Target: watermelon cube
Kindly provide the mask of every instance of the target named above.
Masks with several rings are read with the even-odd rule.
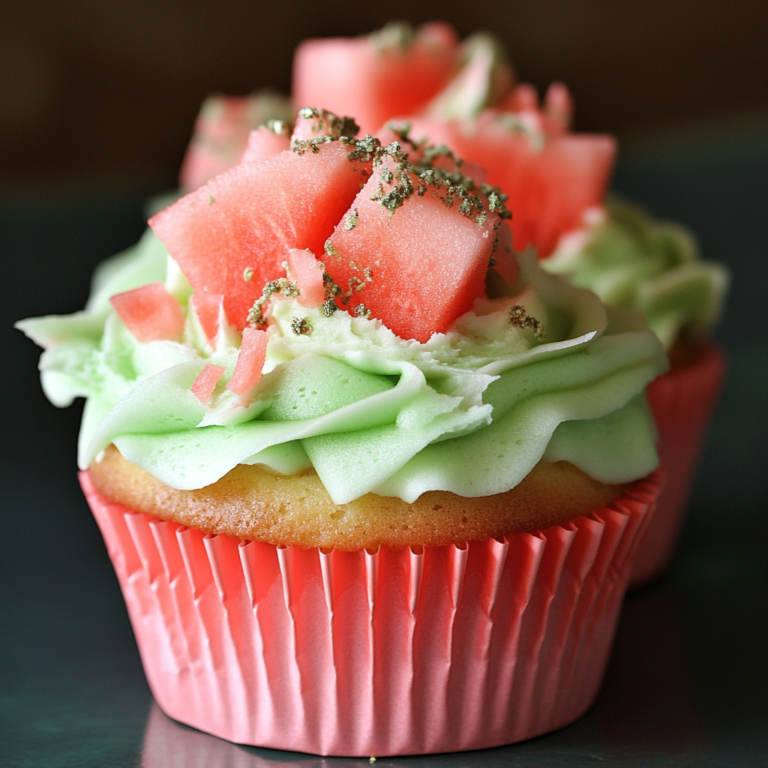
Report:
[[[242,340],[237,360],[233,374],[227,385],[227,389],[240,396],[241,400],[247,401],[256,386],[262,378],[262,370],[265,362],[268,337],[267,331],[246,327],[243,332]]]
[[[499,187],[508,197],[507,205],[512,212],[513,249],[521,252],[528,245],[536,246],[540,259],[550,255],[564,233],[581,227],[583,214],[588,209],[602,204],[613,166],[616,149],[615,139],[606,135],[570,134],[544,131],[538,115],[528,112],[512,114],[486,111],[475,120],[448,121],[431,118],[412,118],[411,134],[414,138],[447,145],[460,157],[484,167],[488,173],[488,183]],[[552,109],[566,109],[563,93],[552,96]]]
[[[218,382],[226,369],[224,366],[219,366],[211,364],[207,364],[203,370],[197,377],[192,385],[191,390],[201,403],[206,404],[210,398]]]
[[[336,228],[326,248],[325,269],[343,290],[339,302],[352,313],[378,318],[399,337],[426,342],[433,333],[446,331],[452,322],[471,309],[476,298],[484,294],[485,279],[494,246],[495,231],[500,221],[499,214],[489,210],[488,200],[478,195],[483,210],[475,208],[458,195],[453,201],[450,187],[427,183],[395,154],[374,165],[373,175],[352,204],[350,211]]]
[[[179,340],[183,334],[185,321],[183,311],[177,299],[170,294],[163,283],[151,283],[141,287],[111,296],[110,302],[117,314],[132,334],[141,342],[148,342],[162,340]]]
[[[299,107],[311,106],[322,107],[340,115],[353,115],[361,128],[361,135],[374,134],[390,116],[416,114],[443,88],[453,75],[458,64],[459,46],[455,30],[443,23],[425,24],[416,31],[403,24],[391,25],[372,35],[355,38],[310,39],[300,44],[295,53],[293,77],[293,101]]]
[[[196,292],[223,294],[225,310],[229,322],[241,329],[246,325],[249,311],[261,294],[265,284],[284,274],[282,266],[292,248],[307,249],[320,254],[325,242],[369,175],[369,164],[349,158],[350,148],[346,143],[336,140],[302,153],[282,152],[259,162],[241,164],[220,175],[150,219],[151,227],[177,262]]]

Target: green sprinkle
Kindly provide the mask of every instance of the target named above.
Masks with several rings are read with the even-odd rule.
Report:
[[[344,230],[349,231],[353,230],[357,224],[359,220],[359,213],[355,207],[350,214],[346,218],[343,227]]]
[[[246,267],[244,270],[243,275],[243,279],[247,282],[251,281],[253,278],[254,274],[254,270],[250,267]]]
[[[378,139],[367,134],[364,138],[353,142],[354,149],[347,154],[350,161],[361,161],[366,163],[371,161],[375,154],[381,147],[381,143]]]
[[[293,317],[291,321],[291,329],[295,335],[310,335],[312,332],[312,326],[308,319],[304,318]]]
[[[326,317],[330,317],[336,312],[338,308],[335,301],[332,297],[328,297],[325,301],[323,305],[323,312]]]
[[[257,327],[266,325],[267,321],[264,315],[265,310],[272,296],[276,293],[281,293],[287,297],[295,297],[301,295],[296,283],[282,276],[276,280],[270,281],[265,284],[263,288],[261,297],[255,301],[248,313],[247,319],[248,323]]]
[[[526,312],[525,308],[520,305],[515,305],[510,308],[509,313],[510,323],[514,326],[524,329],[528,329],[533,331],[534,335],[538,340],[543,341],[545,337],[544,327],[541,322]]]
[[[348,279],[348,284],[351,292],[359,292],[365,288],[365,284],[363,280],[358,277],[354,276]]]
[[[353,314],[357,317],[362,317],[367,319],[371,319],[371,310],[367,309],[364,304],[360,303],[354,309]]]
[[[277,135],[289,135],[289,125],[286,121],[277,119],[271,119],[267,121],[266,126],[271,132]]]
[[[325,241],[324,250],[326,254],[338,260],[341,258],[341,254],[338,251],[333,244],[330,238]]]

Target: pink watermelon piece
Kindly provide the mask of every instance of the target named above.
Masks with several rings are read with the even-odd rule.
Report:
[[[152,218],[149,224],[177,262],[196,292],[223,294],[226,314],[230,322],[240,328],[245,327],[249,310],[260,296],[265,284],[284,274],[282,265],[292,248],[307,249],[321,254],[325,242],[367,178],[369,165],[348,159],[350,146],[336,140],[303,153],[283,152],[259,162],[241,164],[218,176]]]
[[[298,299],[299,304],[305,307],[315,307],[324,303],[325,297],[325,291],[323,279],[323,270],[313,253],[306,250],[292,249],[288,255],[288,262],[289,268],[300,292]]]
[[[168,292],[163,283],[151,283],[141,287],[111,296],[110,302],[117,314],[132,334],[141,342],[164,340],[178,340],[184,331],[185,319],[182,309],[177,299]]]
[[[448,121],[431,118],[412,118],[411,135],[416,138],[429,138],[430,143],[445,144],[461,157],[484,167],[488,173],[488,183],[499,187],[508,197],[507,206],[512,212],[513,249],[521,251],[529,244],[537,247],[540,259],[551,254],[562,234],[582,226],[582,216],[586,210],[602,204],[613,167],[616,150],[615,139],[606,135],[568,134],[543,134],[543,146],[538,146],[527,132],[514,124],[518,117],[522,122],[527,115],[536,121],[536,115],[525,113],[514,115],[488,110],[472,121]]]
[[[293,100],[298,107],[321,107],[340,115],[352,115],[361,127],[361,135],[372,134],[389,118],[397,115],[418,113],[446,84],[455,72],[458,63],[459,45],[455,31],[447,24],[431,23],[422,26],[415,33],[401,25],[387,27],[372,35],[355,38],[310,39],[300,44],[295,53],[293,76]]]
[[[191,390],[201,403],[206,404],[210,398],[218,382],[226,369],[225,367],[211,364],[207,364],[203,370],[197,377],[192,385]]]
[[[429,186],[421,196],[416,191],[398,207],[385,207],[386,197],[380,200],[381,194],[389,195],[398,181],[398,169],[390,158],[375,168],[372,177],[353,202],[349,212],[335,230],[326,251],[325,269],[348,297],[339,304],[354,314],[371,313],[400,337],[426,342],[434,332],[444,332],[454,320],[471,309],[475,299],[484,294],[486,274],[493,249],[499,214],[487,212],[484,220],[460,212],[458,201],[448,207],[442,191]],[[411,171],[404,171],[416,190],[421,185],[420,179]]]
[[[272,129],[266,126],[262,126],[249,133],[245,150],[240,161],[241,163],[252,162],[266,159],[271,156],[290,149],[290,137],[284,134],[274,132]]]
[[[190,304],[193,309],[208,340],[212,341],[216,338],[219,328],[219,318],[221,305],[223,301],[223,295],[219,294],[211,294],[200,292],[193,295],[190,299]]]
[[[227,389],[238,395],[243,400],[247,400],[255,387],[262,378],[262,371],[265,361],[268,336],[266,331],[246,327],[243,332],[241,345],[233,374],[227,385]]]
[[[257,128],[272,119],[291,120],[291,108],[286,98],[269,92],[264,92],[241,97],[231,97],[220,95],[212,95],[205,100],[196,121],[193,136],[184,159],[180,173],[180,187],[185,190],[196,189],[215,176],[239,163],[246,148],[250,131]]]

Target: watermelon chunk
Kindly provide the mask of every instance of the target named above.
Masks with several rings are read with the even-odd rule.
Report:
[[[279,153],[290,149],[290,138],[287,134],[275,132],[272,128],[266,126],[262,126],[250,132],[245,150],[240,161],[242,163],[258,161],[265,159]]]
[[[265,361],[268,338],[267,332],[249,327],[244,329],[239,353],[233,374],[227,385],[227,389],[240,396],[241,400],[247,400],[262,377],[262,371]]]
[[[507,204],[513,215],[511,222],[514,250],[521,251],[529,244],[537,248],[539,257],[543,258],[552,253],[561,235],[581,226],[583,213],[588,209],[602,204],[613,166],[616,149],[615,139],[606,135],[547,133],[531,128],[530,120],[537,120],[536,116],[529,113],[512,114],[486,111],[475,120],[448,121],[429,118],[411,118],[411,136],[417,139],[429,138],[430,143],[445,144],[461,157],[484,167],[488,173],[488,183],[500,187],[508,197]],[[563,100],[558,96],[552,108],[564,109]]]
[[[180,187],[185,190],[196,189],[215,176],[239,163],[246,148],[250,131],[272,120],[290,121],[292,108],[287,98],[268,91],[258,93],[242,97],[229,97],[221,95],[212,95],[205,100],[196,121],[193,136],[184,159],[180,173]]]
[[[193,295],[190,299],[190,305],[195,313],[206,336],[209,341],[213,341],[216,337],[219,329],[219,321],[220,309],[223,299],[223,295],[219,294],[210,294],[201,292]]]
[[[226,369],[224,366],[219,366],[211,364],[207,364],[203,370],[197,377],[193,383],[191,389],[192,393],[197,397],[200,402],[204,404],[208,402],[218,382]]]
[[[425,24],[416,31],[403,24],[391,25],[372,35],[355,38],[311,39],[300,44],[295,53],[293,76],[293,98],[296,106],[319,106],[341,115],[353,115],[361,128],[361,135],[374,134],[389,117],[418,113],[446,84],[454,74],[458,63],[459,47],[455,31],[448,25],[441,23]]]
[[[323,304],[325,300],[325,291],[323,277],[323,270],[320,264],[312,253],[306,250],[293,249],[289,252],[288,259],[289,268],[300,292],[298,300],[299,304],[306,307],[314,307]]]
[[[354,201],[347,215],[336,228],[326,248],[325,269],[342,289],[341,304],[352,313],[378,318],[398,336],[425,342],[436,332],[444,332],[453,321],[472,308],[475,299],[484,294],[485,278],[494,245],[495,232],[500,220],[499,213],[489,212],[486,199],[484,212],[469,210],[458,197],[449,205],[448,188],[428,185],[411,169],[391,156],[374,166],[373,175]],[[404,199],[401,192],[410,183],[415,191]]]
[[[321,253],[325,242],[369,175],[369,163],[349,160],[350,147],[342,141],[332,141],[302,153],[282,152],[260,162],[241,164],[214,178],[203,187],[186,196],[152,218],[149,224],[177,262],[196,292],[223,294],[225,310],[229,322],[241,329],[246,324],[249,310],[260,296],[265,283],[283,274],[282,263],[294,247]]]
[[[150,283],[135,289],[114,295],[110,298],[110,302],[117,314],[132,334],[141,342],[148,342],[162,340],[177,340],[181,338],[185,322],[183,311],[177,299],[168,292],[163,283]]]

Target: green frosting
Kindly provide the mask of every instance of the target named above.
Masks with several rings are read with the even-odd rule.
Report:
[[[667,366],[662,348],[637,314],[604,307],[592,293],[574,288],[542,271],[533,256],[521,256],[519,282],[502,297],[480,300],[447,331],[424,343],[400,339],[379,322],[339,311],[327,318],[321,308],[308,309],[287,298],[272,302],[265,374],[247,404],[225,388],[237,361],[240,333],[224,324],[216,340],[208,342],[189,303],[190,287],[155,236],[148,232],[135,248],[101,265],[86,309],[71,316],[28,319],[17,325],[45,349],[40,362],[44,390],[53,403],[63,407],[79,396],[87,398],[79,442],[79,465],[85,469],[113,442],[126,458],[174,488],[193,489],[213,483],[238,464],[261,464],[285,475],[313,466],[335,502],[340,505],[371,491],[412,501],[427,490],[448,490],[467,497],[501,493],[517,485],[539,460],[569,460],[603,482],[625,482],[644,476],[656,466],[655,429],[642,393],[646,384]],[[109,307],[109,295],[160,279],[186,309],[186,329],[181,341],[138,342]],[[226,370],[208,403],[201,404],[190,387],[208,362]],[[544,339],[510,323],[510,309],[517,304],[544,325]],[[312,333],[295,335],[295,319],[306,319]]]
[[[719,319],[729,281],[728,270],[719,263],[699,259],[697,246],[692,234],[681,226],[653,220],[639,208],[613,199],[604,215],[592,210],[583,230],[565,236],[556,251],[541,263],[547,271],[568,277],[574,284],[594,291],[606,304],[639,310],[668,351],[683,331],[701,332],[712,328]]]

